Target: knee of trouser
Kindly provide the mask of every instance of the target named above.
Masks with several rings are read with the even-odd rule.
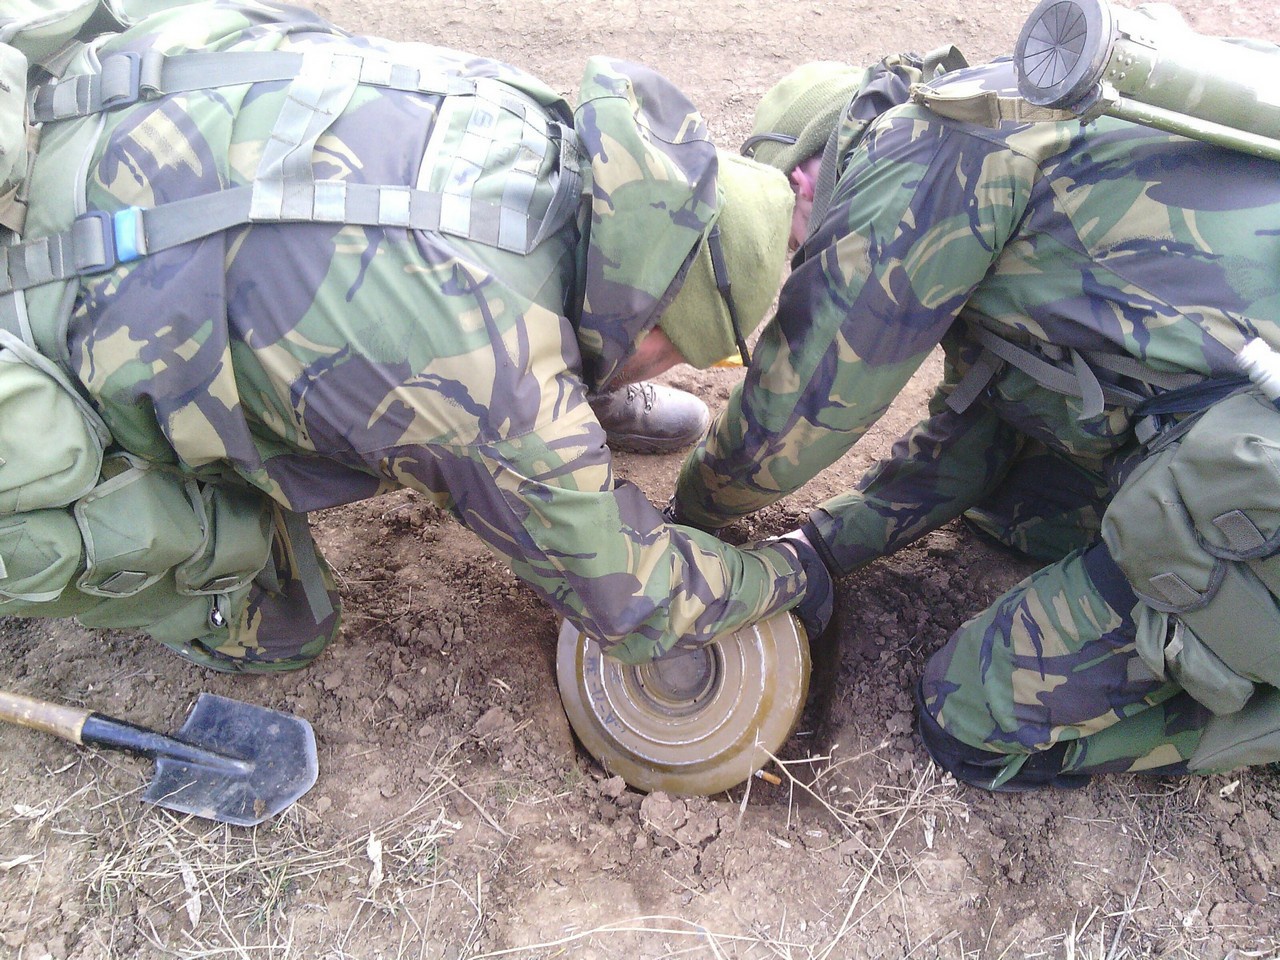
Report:
[[[919,734],[933,762],[960,782],[994,792],[1021,792],[1046,787],[1072,789],[1084,786],[1090,779],[1089,775],[1062,772],[1068,744],[1063,740],[1046,750],[1030,754],[1005,754],[973,747],[954,737],[944,729],[930,711],[925,701],[922,682],[917,682],[915,692]]]

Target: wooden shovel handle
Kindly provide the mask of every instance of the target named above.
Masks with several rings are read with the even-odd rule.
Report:
[[[78,744],[82,743],[81,732],[85,721],[92,712],[87,709],[58,704],[0,690],[0,720],[21,726],[49,733]]]

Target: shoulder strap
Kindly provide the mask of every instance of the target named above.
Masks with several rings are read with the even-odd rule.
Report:
[[[1069,110],[1037,106],[1020,97],[1002,96],[992,90],[958,94],[936,89],[925,82],[911,85],[910,99],[943,118],[995,128],[1005,121],[1014,123],[1077,121],[1082,118]]]
[[[173,56],[118,54],[105,58],[100,72],[51,82],[35,94],[35,117],[49,123],[119,108],[168,93],[290,77],[290,96],[276,123],[252,185],[184,199],[145,209],[133,207],[110,214],[96,210],[81,215],[63,232],[0,248],[0,294],[109,270],[120,264],[240,225],[258,222],[315,222],[437,230],[516,252],[526,253],[575,215],[581,188],[576,136],[572,128],[549,118],[534,102],[498,81],[431,75],[375,57],[311,50],[304,54],[274,52],[212,53]],[[540,161],[550,146],[559,153],[550,202],[540,218],[532,213],[533,187],[511,189],[497,202],[482,199],[465,190],[429,191],[402,185],[359,184],[312,178],[311,148],[346,105],[359,83],[440,95],[476,97],[523,117],[539,136],[528,136],[522,146]],[[491,139],[468,127],[459,153],[467,153],[470,141],[487,149]],[[485,125],[481,115],[470,124]]]
[[[809,221],[810,235],[818,229],[830,207],[840,174],[841,157],[847,153],[850,145],[857,142],[866,128],[880,113],[906,101],[913,85],[967,66],[964,56],[955,46],[944,46],[931,51],[922,58],[912,53],[891,54],[865,70],[859,82],[857,91],[846,107],[832,131],[824,148],[814,193],[814,202]]]

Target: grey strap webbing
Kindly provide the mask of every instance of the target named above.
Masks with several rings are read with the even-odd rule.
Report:
[[[537,107],[497,81],[428,76],[416,69],[357,54],[311,51],[306,54],[242,52],[174,56],[125,54],[104,58],[102,73],[50,82],[35,95],[46,107],[45,121],[77,117],[134,103],[142,91],[154,95],[241,82],[289,78],[290,94],[278,117],[252,185],[186,198],[146,209],[131,207],[112,214],[96,211],[80,215],[66,232],[0,247],[0,298],[11,292],[108,270],[141,257],[248,223],[307,222],[395,227],[447,233],[515,252],[527,253],[575,216],[582,189],[575,130],[560,122],[549,122]],[[447,193],[399,185],[376,185],[313,179],[311,161],[315,144],[349,102],[358,84],[367,83],[441,95],[470,95],[536,124],[522,143],[526,156],[544,158],[549,140],[558,151],[558,167],[551,176],[549,206],[539,219],[529,211],[537,180],[532,170],[519,170],[499,203],[482,199],[465,190]],[[489,156],[477,154],[473,161],[482,166]]]
[[[104,56],[99,72],[51,80],[42,84],[32,102],[30,117],[32,123],[73,119],[168,95],[212,88],[271,81],[291,81],[302,71],[304,61],[313,57],[315,52],[235,51],[166,55],[157,51],[116,53]],[[377,56],[343,54],[358,63],[360,83],[398,90],[444,96],[474,93],[476,86],[475,80],[424,71]]]
[[[829,136],[823,152],[819,170],[819,174],[814,190],[814,197],[809,218],[806,240],[813,235],[823,222],[832,202],[838,178],[839,133],[842,125],[838,122]]]
[[[290,542],[294,577],[301,583],[315,622],[320,623],[335,611],[324,582],[324,577],[317,550],[305,514],[282,509],[285,530]]]
[[[975,323],[968,323],[967,334],[983,348],[983,353],[948,397],[948,407],[961,413],[976,400],[998,370],[1002,361],[1022,371],[1047,389],[1083,400],[1079,419],[1085,420],[1100,415],[1107,404],[1133,408],[1148,398],[1143,394],[1101,381],[1093,367],[1107,369],[1155,386],[1170,388],[1203,379],[1193,375],[1167,374],[1151,370],[1135,360],[1092,352],[1083,352],[1072,349],[1065,351],[1064,358],[1070,360],[1071,368],[1066,369],[1022,346],[1012,342]]]
[[[253,181],[249,216],[252,221],[304,220],[312,211],[315,184],[311,164],[315,144],[347,107],[359,85],[361,57],[318,51],[302,59],[298,73],[293,79],[263,150]]]
[[[0,294],[105,271],[148,254],[190,242],[236,226],[260,222],[311,222],[396,227],[432,231],[440,228],[442,194],[400,186],[383,186],[327,180],[291,186],[289,207],[300,215],[259,220],[251,215],[254,187],[245,186],[175,201],[147,209],[131,207],[111,215],[97,211],[80,216],[68,231],[0,249]],[[540,225],[534,239],[545,238],[575,212],[578,193],[576,176],[562,172],[555,200]],[[500,219],[501,206],[472,199],[472,205],[481,204]]]

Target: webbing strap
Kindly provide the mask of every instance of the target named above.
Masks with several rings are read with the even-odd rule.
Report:
[[[296,215],[261,218],[252,216],[254,187],[246,186],[183,199],[146,209],[131,207],[110,215],[96,211],[80,216],[69,231],[0,249],[0,295],[74,277],[104,272],[140,257],[209,236],[235,226],[266,222],[312,222],[374,226],[394,226],[408,229],[447,232],[441,222],[443,195],[402,186],[384,186],[328,180],[290,186],[289,211]],[[534,239],[538,241],[562,226],[576,211],[580,182],[576,170],[561,170],[552,206],[542,219]],[[479,205],[497,223],[503,215],[502,205],[472,198],[472,207]]]
[[[305,514],[282,509],[285,532],[289,540],[289,554],[293,567],[292,572],[294,577],[302,586],[315,622],[320,623],[335,611],[325,584],[323,572]]]
[[[976,361],[964,375],[948,396],[946,401],[948,406],[957,413],[962,413],[972,405],[986,388],[1004,362],[994,352],[983,350]]]
[[[945,118],[994,128],[1005,122],[1022,123],[1079,120],[1079,116],[1069,110],[1037,106],[1020,97],[1001,96],[992,90],[961,95],[948,95],[922,83],[911,85],[910,96],[912,101]]]
[[[15,291],[0,297],[0,329],[24,339],[18,308],[18,295]]]
[[[558,146],[559,160],[552,198],[532,239],[526,242],[529,249],[535,248],[567,222],[575,217],[581,201],[582,179],[579,154],[576,148],[577,136],[573,128],[557,122],[552,124],[551,133]]]
[[[330,59],[328,52],[234,51],[167,55],[154,51],[115,53],[104,56],[99,72],[51,80],[42,84],[33,99],[30,115],[31,122],[47,122],[81,117],[176,93],[259,82],[292,81],[304,68],[304,62],[313,58],[319,61]],[[378,55],[345,53],[339,56],[358,62],[359,83],[398,90],[444,96],[474,93],[475,80],[427,71],[390,61]]]
[[[316,142],[347,107],[359,84],[360,57],[318,51],[303,58],[298,74],[292,80],[263,151],[253,182],[250,220],[299,220],[311,214],[311,204],[306,194],[313,185],[312,156]]]
[[[1026,348],[1007,340],[977,324],[969,323],[967,329],[968,335],[983,347],[984,354],[988,353],[1026,373],[1039,384],[1055,392],[1081,399],[1082,407],[1078,419],[1084,420],[1099,416],[1107,403],[1130,408],[1135,407],[1147,398],[1141,394],[1099,380],[1090,363],[1089,357],[1076,350],[1069,350],[1070,371],[1058,366]],[[957,412],[962,412],[981,394],[1000,366],[980,359],[964,376],[948,398],[947,405]]]
[[[17,337],[25,342],[31,343],[30,330],[25,309],[25,299],[20,292],[12,291],[0,294],[0,330]],[[8,230],[0,230],[0,251],[16,242],[16,234]]]
[[[1092,366],[1166,390],[1173,390],[1198,384],[1205,379],[1202,375],[1194,373],[1177,373],[1155,370],[1141,361],[1128,355],[1108,354],[1092,351],[1081,351],[1082,355]]]
[[[105,58],[100,74],[47,83],[36,94],[47,120],[75,117],[135,102],[142,93],[152,96],[217,85],[288,78],[290,88],[263,153],[253,184],[174,201],[149,209],[130,207],[112,214],[96,211],[79,216],[65,232],[0,248],[0,325],[7,325],[5,294],[76,277],[103,272],[146,255],[250,223],[309,222],[396,227],[445,233],[525,254],[575,216],[580,201],[581,177],[576,133],[497,80],[449,77],[359,54],[318,50],[305,53],[253,52],[177,55],[122,53]],[[343,111],[362,82],[464,100],[462,141],[442,190],[313,179],[312,159],[317,141]],[[520,116],[524,127],[515,162],[504,167],[503,195],[496,201],[477,196],[474,189],[481,172],[512,145],[495,141],[496,110]],[[547,176],[547,209],[537,218],[531,209],[549,148],[558,150],[558,166]],[[447,137],[447,125],[439,118],[422,165],[425,171]]]
[[[840,120],[838,121],[829,136],[822,155],[818,178],[815,185],[813,202],[808,222],[806,241],[813,236],[824,220],[833,200],[838,180]]]
[[[27,312],[25,297],[22,292],[16,290],[0,294],[0,331],[10,334],[31,345],[35,343]]]

